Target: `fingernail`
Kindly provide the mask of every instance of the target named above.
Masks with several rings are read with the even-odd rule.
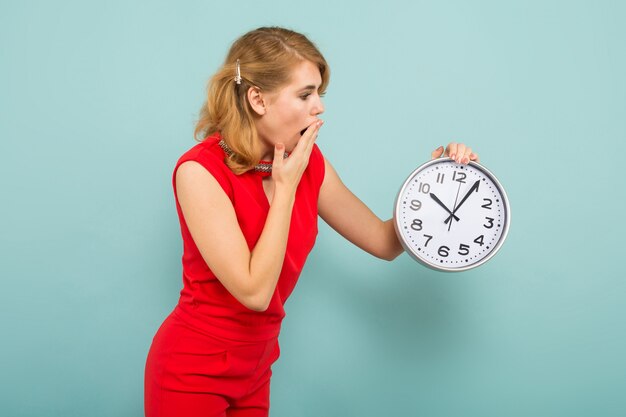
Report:
[[[450,158],[454,160],[456,156],[457,155],[454,154],[450,155]]]

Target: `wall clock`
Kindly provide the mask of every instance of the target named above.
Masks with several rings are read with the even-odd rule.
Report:
[[[481,265],[493,257],[501,247],[507,236],[511,216],[509,202],[505,191],[495,176],[482,165],[472,162],[466,165],[458,164],[450,158],[440,158],[429,161],[415,169],[403,184],[396,198],[394,214],[394,225],[400,241],[406,252],[419,262],[430,268],[441,271],[464,271]]]

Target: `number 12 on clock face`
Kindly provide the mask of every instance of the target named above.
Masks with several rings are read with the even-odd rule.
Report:
[[[406,251],[418,261],[431,268],[444,271],[461,271],[476,267],[490,259],[500,248],[506,237],[510,221],[510,210],[506,193],[496,178],[485,167],[473,162],[467,165],[461,165],[448,158],[443,158],[431,161],[417,168],[405,182],[397,197],[394,215],[396,231],[400,240]]]

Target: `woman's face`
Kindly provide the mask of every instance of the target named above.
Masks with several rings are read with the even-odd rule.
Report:
[[[291,152],[299,140],[302,134],[307,127],[319,119],[318,116],[325,110],[318,90],[322,81],[318,67],[310,61],[303,61],[294,68],[289,84],[275,92],[264,95],[265,112],[257,119],[256,124],[263,148],[262,159],[272,160],[274,151],[274,144],[283,143],[287,152]]]

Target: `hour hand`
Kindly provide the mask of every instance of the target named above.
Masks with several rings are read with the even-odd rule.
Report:
[[[445,206],[445,205],[435,194],[431,193],[430,192],[430,197],[448,212],[454,219],[458,221],[460,220],[456,215],[452,213],[452,211]]]

